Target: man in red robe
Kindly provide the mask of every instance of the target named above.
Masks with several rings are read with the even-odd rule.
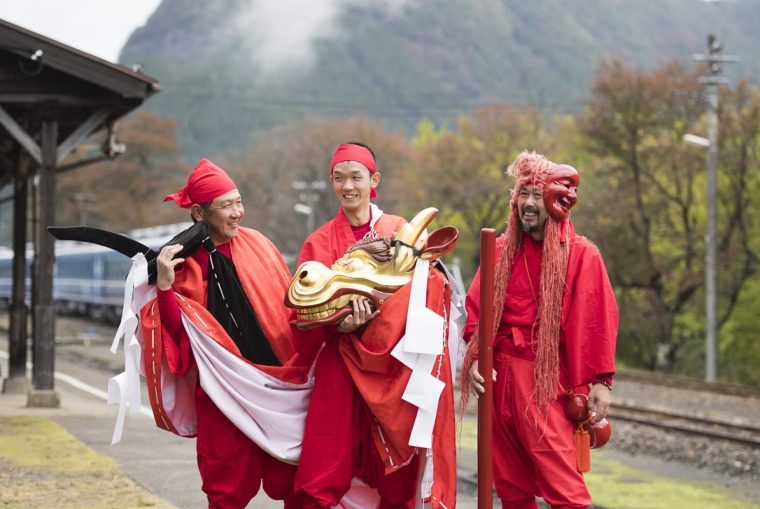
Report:
[[[517,179],[511,198],[506,232],[496,242],[494,325],[494,385],[492,398],[494,402],[493,445],[494,480],[497,493],[505,507],[537,509],[535,497],[540,496],[553,508],[583,508],[592,503],[583,478],[574,438],[576,426],[564,413],[565,394],[581,392],[588,395],[588,410],[594,422],[604,419],[610,404],[618,317],[617,306],[601,255],[592,242],[574,232],[568,212],[577,200],[578,172],[570,166],[552,163],[540,154],[524,152],[509,166],[508,173]],[[468,315],[463,338],[469,343],[462,371],[462,404],[466,405],[469,389],[477,397],[484,394],[484,379],[479,375],[477,357],[480,274],[479,269],[467,294],[466,307]]]
[[[281,303],[290,281],[290,273],[280,254],[271,242],[258,232],[240,226],[245,211],[237,187],[224,170],[207,160],[201,160],[191,173],[186,186],[165,198],[189,210],[193,221],[206,221],[213,244],[211,253],[202,247],[186,258],[174,258],[184,246],[176,244],[164,247],[157,258],[157,297],[143,306],[141,316],[142,335],[144,342],[146,374],[156,421],[161,427],[184,436],[197,436],[197,455],[203,490],[207,495],[210,508],[244,508],[262,487],[271,498],[285,500],[285,508],[294,507],[292,486],[297,456],[298,443],[283,447],[272,429],[286,427],[303,416],[285,414],[279,422],[266,423],[246,415],[245,405],[258,405],[263,396],[255,396],[235,384],[235,380],[262,372],[264,380],[259,386],[271,385],[267,372],[279,379],[304,380],[308,361],[299,369],[291,370],[285,365],[294,355],[288,310]],[[294,443],[301,439],[296,429]]]
[[[322,328],[324,347],[317,358],[315,369],[315,383],[306,419],[303,446],[294,486],[307,508],[325,508],[338,505],[351,486],[353,478],[360,479],[376,490],[380,498],[379,508],[406,508],[415,501],[420,457],[407,446],[403,451],[378,446],[382,441],[382,426],[397,417],[398,423],[409,422],[408,415],[379,415],[391,408],[398,410],[404,386],[393,381],[409,381],[398,374],[405,367],[390,356],[390,347],[403,335],[406,313],[405,304],[399,321],[392,301],[405,298],[394,294],[380,311],[372,309],[369,301],[354,302],[354,312],[337,325]],[[335,218],[320,227],[306,239],[297,262],[317,261],[329,267],[345,254],[346,250],[358,240],[382,237],[393,238],[405,221],[402,217],[385,214],[369,200],[374,197],[381,177],[376,170],[374,154],[364,145],[352,142],[340,145],[332,157],[330,180],[341,206]],[[442,288],[435,294],[435,310],[443,314]]]

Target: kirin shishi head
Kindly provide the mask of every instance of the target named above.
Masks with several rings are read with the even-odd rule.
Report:
[[[400,288],[411,281],[417,258],[433,261],[453,249],[459,232],[453,225],[440,228],[427,235],[426,228],[438,214],[438,209],[428,208],[418,213],[410,222],[402,226],[395,238],[380,238],[359,241],[348,249],[346,254],[329,267],[315,261],[306,261],[298,267],[285,299],[286,306],[296,309],[296,326],[305,329],[338,323],[352,312],[352,301],[360,297],[365,297],[371,300],[375,309],[380,308],[387,298]]]

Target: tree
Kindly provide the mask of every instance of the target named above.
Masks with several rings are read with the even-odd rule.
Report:
[[[161,206],[162,198],[185,184],[188,170],[187,165],[180,162],[176,145],[176,126],[173,120],[163,119],[150,112],[137,112],[125,119],[117,131],[119,141],[126,145],[127,152],[115,159],[83,167],[61,174],[59,181],[59,198],[57,206],[57,221],[61,224],[81,224],[125,232],[131,229],[189,220],[187,213],[175,207]],[[93,143],[102,143],[100,137],[96,136]],[[82,157],[76,153],[75,158]]]
[[[465,283],[471,278],[477,265],[480,230],[485,227],[504,229],[511,185],[504,173],[507,166],[522,149],[532,149],[542,152],[555,150],[559,143],[547,134],[543,117],[536,111],[522,111],[509,106],[494,105],[476,110],[472,117],[460,118],[457,132],[440,132],[433,134],[429,125],[423,123],[420,127],[424,136],[417,136],[416,157],[413,170],[405,172],[393,184],[403,203],[433,206],[441,210],[437,224],[453,224],[461,230],[456,252],[461,262]]]
[[[760,296],[760,278],[758,273],[760,248],[760,230],[757,226],[760,216],[758,212],[760,185],[760,90],[743,80],[733,89],[723,89],[721,96],[720,132],[721,136],[721,179],[720,208],[726,224],[732,226],[719,230],[718,242],[722,253],[719,277],[721,303],[719,310],[719,324],[721,328],[720,361],[719,370],[730,380],[746,383],[760,383],[760,351],[756,339],[760,331],[757,321],[758,296]]]
[[[393,181],[410,169],[410,148],[401,132],[389,132],[381,125],[360,116],[336,120],[310,119],[274,129],[259,143],[230,156],[226,167],[238,184],[247,207],[247,222],[269,237],[284,254],[295,257],[308,233],[308,217],[294,212],[294,204],[301,202],[313,208],[311,226],[317,227],[334,216],[339,205],[329,183],[329,163],[335,147],[341,143],[356,141],[367,144],[374,152],[382,179],[377,202],[388,213],[398,213],[399,199],[394,193]],[[295,182],[307,183],[307,189],[296,189]],[[314,189],[313,182],[321,183],[322,189]]]
[[[623,357],[648,368],[670,371],[704,336],[703,310],[705,205],[705,154],[682,143],[683,134],[700,132],[705,107],[696,69],[692,71],[677,63],[669,63],[651,72],[629,67],[618,60],[602,64],[594,82],[587,112],[579,120],[579,127],[587,136],[589,150],[596,156],[596,171],[601,187],[589,198],[598,220],[590,225],[589,235],[598,240],[605,255],[612,281],[618,293],[621,315],[619,350]],[[756,263],[747,243],[748,205],[752,198],[745,188],[740,190],[743,171],[728,169],[728,160],[747,160],[726,138],[730,132],[724,108],[722,123],[726,128],[721,139],[720,184],[721,200],[719,253],[721,280],[721,325],[729,318],[739,292]],[[738,139],[748,133],[745,126],[741,135],[731,135]]]

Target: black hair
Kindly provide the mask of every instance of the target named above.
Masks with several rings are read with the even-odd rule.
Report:
[[[212,200],[199,204],[200,207],[207,216],[210,210],[213,200]],[[190,213],[190,217],[193,223],[199,222],[198,221],[193,215],[192,210]]]

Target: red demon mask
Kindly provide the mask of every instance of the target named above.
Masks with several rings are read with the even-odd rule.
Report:
[[[551,172],[546,178],[543,193],[544,204],[547,212],[552,218],[558,221],[567,219],[570,211],[577,201],[577,188],[579,184],[580,177],[577,171],[574,167],[564,164],[560,164],[555,166]]]

